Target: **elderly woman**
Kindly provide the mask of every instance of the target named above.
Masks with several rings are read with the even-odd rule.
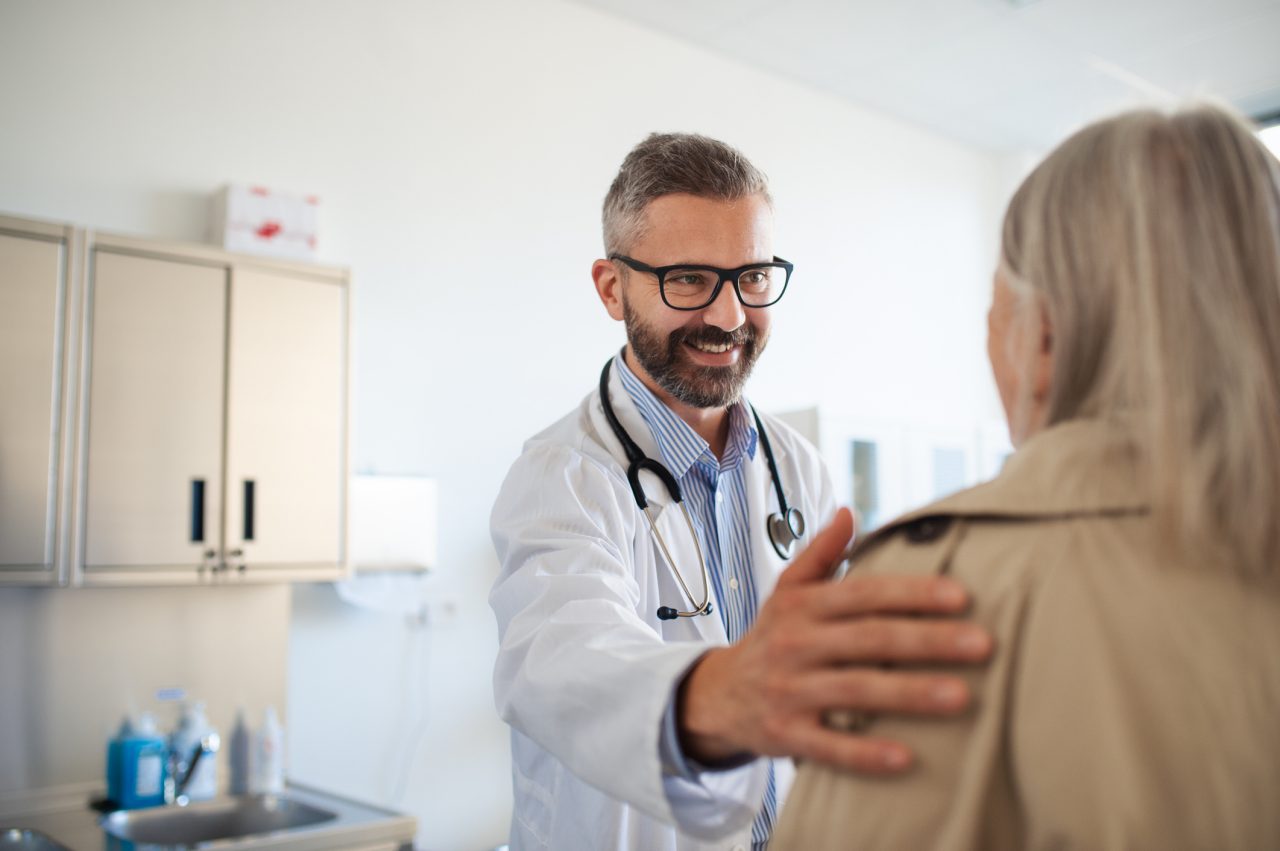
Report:
[[[910,775],[888,783],[811,765],[802,766],[772,849],[1280,849],[1280,166],[1241,119],[1208,106],[1169,115],[1138,111],[1090,126],[1061,145],[1020,187],[1007,210],[989,320],[989,358],[1017,451],[996,479],[904,517],[870,536],[856,547],[852,570],[946,573],[967,583],[977,600],[972,616],[998,636],[996,658],[970,676],[976,705],[964,725],[865,717],[832,719],[832,723],[917,744],[918,761]]]

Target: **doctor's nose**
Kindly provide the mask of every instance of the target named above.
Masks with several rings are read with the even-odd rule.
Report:
[[[744,325],[746,317],[745,310],[738,297],[736,290],[731,281],[725,281],[714,301],[705,307],[702,312],[704,322],[727,332],[731,332]]]

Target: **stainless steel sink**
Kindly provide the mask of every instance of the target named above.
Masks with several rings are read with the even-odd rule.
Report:
[[[71,851],[67,847],[53,840],[39,831],[15,828],[0,829],[0,851]]]
[[[80,796],[38,799],[29,811],[0,815],[0,851],[228,851],[348,851],[355,848],[393,848],[410,851],[417,828],[415,818],[291,781],[280,796],[222,797],[181,807],[174,806],[111,813],[105,816],[85,806]]]
[[[102,819],[102,827],[108,835],[141,846],[156,846],[168,848],[194,847],[204,843],[298,829],[334,820],[338,814],[289,797],[259,795],[255,796],[228,797],[181,807],[162,807],[149,809],[113,812]]]

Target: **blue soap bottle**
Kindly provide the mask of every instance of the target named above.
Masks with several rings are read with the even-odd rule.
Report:
[[[107,754],[107,798],[117,806],[121,804],[122,778],[122,757],[124,741],[133,735],[133,729],[130,719],[126,716],[122,721],[119,729],[113,738],[109,740]]]
[[[161,805],[165,803],[164,793],[168,759],[168,749],[164,738],[158,731],[153,717],[148,713],[143,713],[129,735],[122,739],[119,750],[119,797],[115,799],[122,809],[134,809]]]

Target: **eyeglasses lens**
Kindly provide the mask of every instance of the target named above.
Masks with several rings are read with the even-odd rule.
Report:
[[[713,271],[694,268],[684,269],[678,268],[669,271],[663,281],[663,288],[667,301],[675,308],[695,308],[704,306],[709,303],[720,277]],[[743,302],[748,306],[767,306],[777,299],[786,283],[786,269],[774,266],[759,266],[742,271],[738,278],[738,288]]]

